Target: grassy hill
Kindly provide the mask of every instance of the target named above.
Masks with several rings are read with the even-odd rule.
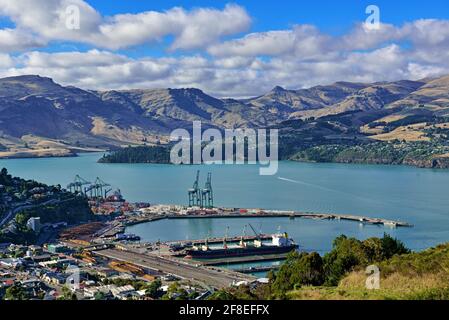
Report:
[[[325,288],[327,287],[304,287],[287,293],[288,299],[339,299],[385,299],[389,300],[393,299],[408,300],[436,300],[441,299],[445,300],[449,299],[449,243],[417,253],[413,253],[397,256],[379,263],[381,273],[380,286],[380,290],[370,290],[366,289],[365,283],[367,276],[363,270],[352,271],[342,279],[337,287]]]
[[[428,300],[449,299],[449,244],[445,244],[420,252],[411,252],[399,241],[386,235],[382,238],[372,238],[362,241],[352,238],[341,236],[335,239],[332,250],[323,256],[316,253],[292,253],[277,272],[269,274],[270,283],[256,287],[242,286],[217,292],[211,299],[241,299],[245,300],[264,299],[347,300]],[[380,273],[380,290],[369,290],[366,286],[367,277],[366,268],[372,265],[378,266]]]

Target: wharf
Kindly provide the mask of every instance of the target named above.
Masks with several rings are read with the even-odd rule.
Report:
[[[277,261],[284,260],[288,257],[288,252],[283,254],[260,255],[256,256],[249,256],[235,257],[215,259],[199,260],[193,260],[206,266],[221,265],[231,264],[248,263],[254,262],[273,261]]]
[[[183,245],[187,244],[198,245],[203,244],[206,242],[206,239],[201,239],[199,240],[185,240],[173,241],[165,242],[166,245],[174,245],[178,244]],[[262,234],[258,236],[243,236],[243,240],[246,241],[253,241],[257,239],[266,240],[270,240],[272,239],[272,235],[271,235]],[[225,239],[224,237],[220,237],[218,238],[211,238],[207,239],[208,244],[215,244],[224,243]],[[228,237],[227,236],[226,241],[228,243],[234,243],[239,242],[242,238],[241,236],[238,236],[234,237]]]
[[[247,268],[233,269],[234,271],[245,274],[250,274],[258,272],[267,272],[275,270],[277,270],[281,267],[277,266],[273,265],[274,266],[267,266],[251,267]]]
[[[320,220],[343,220],[357,222],[364,224],[381,225],[392,227],[413,227],[413,225],[406,222],[379,218],[370,218],[372,217],[344,214],[322,213],[294,212],[296,211],[275,211],[267,210],[266,211],[262,211],[253,214],[247,213],[225,213],[193,215],[171,215],[166,218],[171,219],[194,219],[217,218],[262,218],[285,217],[293,219],[296,218],[302,218]]]

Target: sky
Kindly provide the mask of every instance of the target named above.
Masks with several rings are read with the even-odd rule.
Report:
[[[341,1],[265,0],[261,1],[183,0],[0,0],[0,77],[34,74],[53,78],[55,82],[87,89],[112,89],[197,87],[212,95],[223,97],[247,97],[261,95],[278,85],[291,90],[340,81],[368,82],[407,79],[413,80],[449,74],[449,2],[445,0],[412,1],[390,0],[347,0]]]

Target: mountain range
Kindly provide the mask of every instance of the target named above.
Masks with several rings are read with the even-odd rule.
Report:
[[[300,119],[320,119],[332,116],[347,116],[348,112],[358,112],[358,116],[351,119],[363,135],[386,134],[381,125],[377,126],[371,123],[383,124],[415,115],[424,115],[434,117],[443,117],[449,114],[449,76],[416,81],[404,80],[393,82],[361,83],[339,82],[329,85],[316,86],[308,89],[288,90],[278,86],[262,96],[245,99],[215,98],[196,88],[170,89],[146,89],[94,91],[56,84],[52,79],[35,75],[0,78],[0,157],[29,156],[68,155],[75,151],[89,151],[129,145],[161,143],[167,142],[170,132],[176,128],[191,128],[193,120],[201,121],[204,127],[230,128],[279,126]],[[369,120],[360,122],[361,114],[366,115]]]

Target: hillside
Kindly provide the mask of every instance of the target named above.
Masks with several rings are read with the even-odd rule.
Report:
[[[449,275],[448,271],[449,263],[449,245],[445,244],[419,253],[413,253],[399,256],[380,262],[379,267],[381,274],[379,290],[370,290],[366,289],[366,282],[367,276],[363,270],[352,271],[342,279],[337,287],[330,288],[320,287],[316,288],[310,287],[306,287],[292,291],[287,294],[290,299],[346,300],[449,300]]]
[[[291,141],[284,148],[302,149],[303,145],[338,144],[352,140],[390,142],[395,140],[416,141],[429,141],[434,138],[428,136],[429,131],[445,131],[444,123],[449,111],[449,76],[418,81],[405,80],[393,82],[383,82],[370,84],[341,82],[304,89],[292,90],[276,87],[265,95],[247,99],[215,98],[197,88],[116,90],[108,91],[90,91],[68,86],[64,87],[45,77],[29,75],[0,79],[0,157],[70,156],[78,152],[106,150],[131,145],[150,145],[167,143],[170,132],[177,128],[191,128],[193,121],[201,121],[204,127],[230,128],[261,127],[279,127],[283,132],[284,141]]]
[[[362,241],[344,236],[340,236],[334,240],[333,249],[328,253],[322,256],[315,252],[309,253],[292,253],[276,272],[269,274],[270,283],[254,288],[244,286],[223,290],[215,293],[211,299],[230,299],[249,300],[272,299],[305,300],[447,300],[449,296],[449,244],[445,244],[419,252],[411,252],[402,243],[385,234],[383,238],[370,238]],[[379,288],[367,289],[367,278],[373,273],[366,273],[367,266],[376,266],[379,271]]]

